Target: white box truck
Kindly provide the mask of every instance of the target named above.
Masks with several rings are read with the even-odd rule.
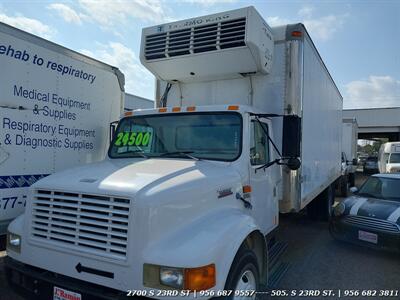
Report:
[[[358,131],[358,126],[356,118],[343,118],[342,129],[342,176],[339,182],[339,189],[341,196],[346,197],[348,192],[349,187],[355,186],[355,175],[357,167],[357,153]]]
[[[297,212],[306,207],[312,216],[329,217],[333,198],[333,187],[341,172],[342,98],[303,24],[286,25],[271,29],[252,6],[242,9],[146,28],[142,31],[141,61],[157,78],[158,108],[129,112],[120,121],[106,159],[102,162],[75,168],[46,177],[33,185],[26,213],[12,222],[8,229],[8,257],[6,261],[7,278],[14,287],[40,297],[86,299],[91,296],[97,299],[114,299],[128,295],[167,299],[225,296],[230,299],[253,298],[268,281],[268,252],[267,241],[279,224],[279,212]]]
[[[124,89],[124,76],[117,68],[105,64],[53,43],[7,25],[0,22],[0,187],[0,234],[5,236],[7,227],[11,220],[22,213],[29,198],[27,197],[29,186],[47,175],[70,167],[104,159],[109,143],[109,123],[119,119],[123,111]]]
[[[378,162],[379,172],[382,173],[399,173],[400,171],[400,142],[389,142],[381,145],[378,155]]]

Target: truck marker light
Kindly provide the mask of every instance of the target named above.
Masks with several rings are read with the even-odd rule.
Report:
[[[7,232],[7,244],[6,246],[8,251],[11,250],[15,252],[20,253],[21,249],[21,236],[17,234],[15,234],[11,232]]]
[[[188,106],[186,110],[189,112],[195,111],[196,109],[196,107],[194,106],[189,106],[189,108]]]
[[[293,37],[301,37],[302,36],[302,32],[300,31],[293,31],[292,34]]]
[[[216,275],[215,264],[211,264],[206,266],[195,268],[185,269],[185,277],[184,275],[185,282],[184,287],[186,290],[195,291],[207,290],[215,286],[216,282]]]
[[[124,115],[126,117],[134,115],[133,114],[133,112],[131,111],[127,111],[129,112],[125,112]]]
[[[167,112],[167,108],[159,108],[159,112]]]
[[[180,112],[181,110],[181,108],[179,107],[173,107],[172,110],[172,112]]]
[[[243,193],[251,193],[252,189],[250,185],[245,185],[247,186],[243,186]]]
[[[237,105],[230,105],[229,107],[228,105],[228,110],[239,110],[239,106]]]

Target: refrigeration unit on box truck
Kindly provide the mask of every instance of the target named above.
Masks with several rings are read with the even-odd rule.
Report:
[[[7,276],[13,285],[41,296],[58,297],[58,292],[81,299],[90,295],[98,299],[111,299],[128,294],[167,299],[176,299],[181,296],[203,298],[222,296],[232,299],[248,296],[252,299],[268,280],[268,241],[279,223],[279,212],[297,212],[306,207],[312,217],[329,218],[333,201],[333,187],[341,172],[342,98],[303,24],[286,25],[271,29],[252,6],[217,14],[146,28],[142,31],[141,61],[157,78],[157,108],[127,112],[118,125],[106,159],[102,162],[78,167],[49,176],[34,184],[25,214],[10,223],[8,238]],[[51,216],[56,210],[61,213],[55,221]]]
[[[108,147],[109,123],[119,119],[123,111],[124,89],[124,77],[118,69],[85,56],[48,41],[0,22],[0,187],[0,235],[5,235],[7,226],[11,220],[23,212],[28,199],[28,187],[38,180],[50,174],[70,167],[104,159]]]

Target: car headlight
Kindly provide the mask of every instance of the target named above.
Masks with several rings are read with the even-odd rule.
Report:
[[[164,289],[167,287],[179,290],[201,291],[209,289],[215,286],[216,282],[216,275],[215,264],[212,264],[196,268],[181,268],[162,266],[148,264],[144,264],[143,275],[143,282],[144,286],[153,288]]]
[[[345,204],[342,202],[338,204],[337,204],[334,209],[334,214],[335,216],[339,216],[343,215],[344,212],[346,208]]]
[[[9,250],[20,253],[21,247],[21,236],[17,234],[11,233],[13,232],[8,232],[7,235],[7,250]]]

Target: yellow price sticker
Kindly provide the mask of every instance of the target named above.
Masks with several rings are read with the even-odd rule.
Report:
[[[117,134],[117,137],[114,143],[114,145],[118,147],[129,146],[140,146],[144,147],[148,146],[151,138],[151,133],[149,132],[121,132]]]

